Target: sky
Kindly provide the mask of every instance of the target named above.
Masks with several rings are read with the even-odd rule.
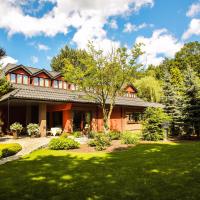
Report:
[[[139,62],[146,66],[150,64],[158,65],[166,57],[172,58],[176,52],[180,50],[184,43],[192,41],[200,41],[200,0],[0,0],[0,46],[6,50],[7,56],[1,61],[4,65],[7,63],[15,63],[40,68],[51,69],[50,64],[52,57],[58,54],[61,48],[67,45],[73,48],[87,49],[88,41],[92,41],[96,48],[102,49],[107,53],[111,48],[124,47],[131,49],[135,43],[143,43],[142,49],[145,53],[139,58]]]

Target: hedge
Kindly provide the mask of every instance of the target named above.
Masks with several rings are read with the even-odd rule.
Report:
[[[11,143],[9,144],[0,144],[0,158],[2,158],[14,155],[15,154],[21,150],[22,148],[22,146],[20,144],[16,143]]]

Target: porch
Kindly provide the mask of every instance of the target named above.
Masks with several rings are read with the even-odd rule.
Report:
[[[24,129],[22,134],[27,135],[25,127],[30,123],[35,123],[39,124],[40,132],[41,136],[46,136],[48,132],[51,128],[56,127],[61,128],[63,132],[83,131],[86,126],[91,130],[98,131],[103,131],[103,123],[102,114],[101,110],[99,106],[95,104],[75,103],[64,103],[60,102],[40,101],[12,99],[11,99],[1,104],[0,109],[0,118],[4,121],[3,130],[4,133],[9,133],[10,125],[15,122],[18,122],[23,125]],[[140,107],[116,106],[113,111],[110,121],[110,126],[112,130],[124,131],[125,130],[139,130],[141,127],[140,123],[136,120],[137,116],[136,115],[144,110],[144,107]]]
[[[92,127],[92,117],[94,117],[94,106],[90,107],[80,106],[75,106],[70,103],[60,103],[50,102],[44,101],[46,102],[40,102],[28,100],[21,100],[11,99],[1,104],[0,109],[0,117],[4,124],[2,128],[3,133],[9,134],[10,125],[18,121],[24,128],[21,135],[27,135],[26,126],[30,123],[34,123],[39,124],[40,132],[41,136],[46,136],[50,130],[54,127],[61,128],[65,132],[82,131],[86,125],[86,124],[90,127]]]

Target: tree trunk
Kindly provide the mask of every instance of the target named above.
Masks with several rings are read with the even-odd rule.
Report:
[[[105,107],[102,108],[103,112],[103,119],[104,133],[107,134],[110,130],[110,120],[113,109],[113,105],[111,104],[108,112]]]

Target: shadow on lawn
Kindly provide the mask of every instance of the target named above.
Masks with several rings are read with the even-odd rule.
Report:
[[[173,145],[167,144],[142,144],[126,151],[104,154],[99,153],[95,154],[82,154],[50,151],[46,150],[42,150],[34,153],[29,157],[4,165],[0,166],[0,199],[4,200],[21,199],[47,199],[58,200],[81,199],[85,200],[94,199],[139,199],[152,200],[161,199],[169,200],[178,199],[182,200],[187,199],[200,199],[200,158],[199,154],[200,150],[200,143],[181,143]]]

